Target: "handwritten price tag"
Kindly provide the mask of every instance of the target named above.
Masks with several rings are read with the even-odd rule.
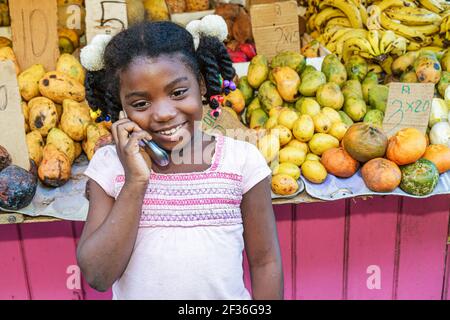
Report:
[[[384,132],[390,137],[403,128],[413,127],[424,133],[425,133],[428,125],[429,116],[431,111],[431,106],[434,93],[434,84],[404,83],[389,83],[389,94],[383,125]]]

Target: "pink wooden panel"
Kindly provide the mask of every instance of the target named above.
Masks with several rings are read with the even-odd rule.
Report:
[[[68,268],[76,265],[74,237],[70,221],[59,222],[28,224],[24,224],[20,225],[23,240],[24,257],[28,271],[28,278],[30,286],[31,299],[56,299],[60,300],[73,299],[83,299],[81,288],[77,288],[77,283],[74,288],[68,287],[67,281],[71,275],[67,273]]]
[[[20,238],[17,225],[1,225],[0,230],[0,300],[26,300],[30,298],[29,293],[25,266],[22,257]]]
[[[345,200],[322,203],[303,204],[296,207],[296,211],[294,231],[295,245],[294,249],[295,269],[295,293],[296,299],[343,299],[343,280],[345,213]]]
[[[426,199],[403,198],[403,205],[401,215],[401,231],[399,265],[397,289],[395,297],[398,299],[440,299],[442,297],[447,237],[448,233],[450,200],[450,196],[437,196]]]
[[[287,204],[285,205],[277,205],[273,207],[276,218],[278,236],[281,252],[284,276],[284,299],[293,299],[293,277],[292,254],[292,224],[293,218],[292,209],[292,205]],[[247,288],[251,294],[251,281],[247,257],[244,253],[244,280],[246,288]]]
[[[90,287],[86,281],[83,276],[82,279],[82,287],[85,300],[111,300],[112,298],[112,293],[111,289],[105,292],[100,292]],[[82,233],[84,222],[73,222],[75,230],[75,235],[77,243]]]
[[[443,298],[445,300],[450,300],[450,243],[448,243],[447,246],[447,254],[446,271],[446,275],[444,287]],[[449,241],[450,239],[450,233],[449,235]]]
[[[400,203],[400,197],[389,196],[387,197],[377,197],[365,200],[361,199],[350,200],[350,213],[348,227],[349,230],[348,239],[346,298],[351,299],[392,299],[397,224],[397,214]]]

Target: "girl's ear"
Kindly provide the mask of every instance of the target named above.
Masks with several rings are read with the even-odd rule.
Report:
[[[205,96],[207,92],[206,83],[206,82],[203,75],[201,73],[200,76],[199,84],[200,88],[200,92],[202,96]]]

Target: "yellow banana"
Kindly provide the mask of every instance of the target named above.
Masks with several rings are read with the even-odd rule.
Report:
[[[444,48],[445,44],[444,45],[444,40],[439,34],[435,34],[432,38],[433,39],[432,44],[432,46],[435,46],[439,47]]]
[[[416,6],[413,2],[406,0],[384,0],[376,4],[380,9],[382,11],[386,10],[387,8],[394,7],[416,7]]]
[[[343,48],[346,41],[353,38],[361,38],[366,39],[367,35],[367,31],[363,29],[353,29],[353,30],[354,31],[348,32],[337,39],[335,45],[336,51],[335,51],[338,55],[342,55]]]
[[[439,25],[443,19],[439,15],[426,9],[420,8],[397,7],[393,7],[384,11],[389,18],[400,21],[405,24],[410,25],[417,26],[435,24]]]
[[[383,69],[377,64],[376,64],[373,63],[368,65],[368,72],[373,72],[378,74],[383,72]]]
[[[338,30],[337,31],[332,33],[327,42],[328,43],[332,43],[334,42],[342,36],[348,32],[355,30],[352,28],[342,28]]]
[[[353,38],[349,39],[345,42],[344,47],[345,48],[346,46],[351,47],[353,46],[358,48],[361,52],[365,52],[372,56],[372,57],[376,56],[369,42],[366,38]]]
[[[343,34],[344,32],[345,31],[352,30],[352,28],[347,28],[340,26],[334,25],[336,26],[331,26],[327,28],[326,27],[324,31],[322,34],[324,39],[326,43],[329,43],[334,38],[337,33],[339,33]]]
[[[381,13],[381,23],[382,27],[388,30],[391,30],[411,40],[418,42],[423,42],[425,37],[425,35],[411,27],[392,21],[391,19],[387,17],[385,13]]]
[[[439,32],[440,28],[438,25],[430,24],[428,25],[416,26],[412,27],[417,31],[427,36],[435,34]]]
[[[435,13],[440,13],[444,11],[444,7],[441,5],[440,1],[436,0],[418,0],[421,5],[425,8]]]
[[[367,34],[367,38],[375,54],[375,56],[377,56],[381,54],[380,47],[380,38],[378,30],[369,30]]]
[[[330,19],[327,23],[327,26],[330,26],[337,25],[350,28],[351,26],[351,24],[348,18],[344,18],[338,17],[339,18],[334,18]]]
[[[382,29],[380,21],[381,11],[381,9],[376,5],[372,5],[367,8],[367,10],[368,16],[366,25],[368,30],[380,30]]]
[[[421,44],[418,43],[413,41],[410,41],[407,47],[407,50],[410,51],[416,51],[420,49],[421,48]]]
[[[357,6],[351,1],[353,0],[322,0],[324,1],[320,1],[319,8],[322,8],[328,6],[334,7],[339,9],[346,15],[350,22],[352,27],[355,28],[363,28],[363,25],[360,13]]]
[[[380,41],[380,50],[381,54],[389,53],[386,50],[392,42],[394,42],[396,38],[396,36],[394,32],[390,30],[388,30],[383,33],[383,34]]]
[[[315,18],[317,15],[318,14],[314,14],[307,20],[307,24],[306,24],[308,32],[313,32],[313,31],[315,27],[315,23],[314,25]]]
[[[393,54],[399,56],[401,56],[405,54],[407,49],[407,41],[405,38],[401,37],[397,37],[395,41],[390,45],[392,45],[392,49],[388,47],[387,50],[391,52]]]
[[[389,55],[381,64],[382,69],[386,72],[387,75],[391,75],[392,74],[392,70],[391,68],[393,61],[393,57]]]
[[[331,19],[333,18],[340,17],[346,17],[346,16],[341,10],[331,7],[327,7],[318,13],[315,19],[314,23],[316,30],[321,30],[326,22]]]
[[[362,22],[365,27],[367,24],[368,17],[368,13],[367,10],[365,6],[360,5],[359,4],[358,9],[360,13]]]

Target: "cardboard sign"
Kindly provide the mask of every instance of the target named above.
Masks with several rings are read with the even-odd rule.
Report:
[[[0,63],[0,126],[1,130],[0,135],[0,143],[8,152],[11,156],[13,164],[17,165],[27,170],[29,170],[30,165],[29,160],[28,150],[25,137],[24,120],[21,105],[21,100],[14,65],[11,61],[7,60]]]
[[[109,1],[103,0],[86,0],[85,4],[86,8],[86,35],[87,43],[90,43],[93,37],[98,34],[103,34],[114,35],[127,28],[128,24],[127,15],[127,8],[125,0],[113,0]]]
[[[253,34],[257,52],[264,55],[269,59],[273,57],[280,52],[288,50],[298,52],[300,51],[300,35],[296,1],[285,1],[266,4],[261,4],[251,5],[250,12]]]
[[[12,38],[14,49],[21,71],[35,64],[39,63],[45,66],[45,70],[54,70],[56,67],[56,62],[59,56],[59,51],[57,25],[57,5],[55,0],[9,0]]]
[[[383,129],[389,138],[401,129],[409,127],[414,127],[425,134],[428,126],[428,122],[431,109],[432,101],[434,94],[434,84],[406,83],[389,83],[389,92],[383,125]]]

